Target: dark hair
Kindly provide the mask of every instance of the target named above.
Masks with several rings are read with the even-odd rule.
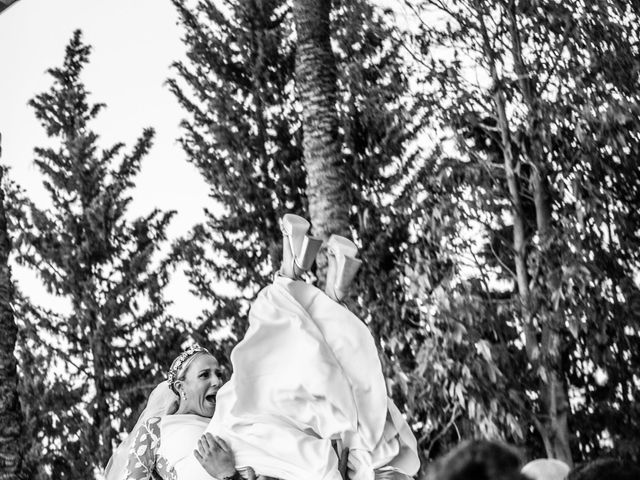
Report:
[[[623,462],[619,460],[611,459],[597,459],[574,469],[567,478],[567,480],[636,480],[640,479],[640,468],[629,463]]]
[[[519,472],[522,465],[522,459],[516,450],[499,442],[484,440],[471,440],[459,445],[445,456],[437,461],[428,476],[428,480],[525,480],[528,479]]]

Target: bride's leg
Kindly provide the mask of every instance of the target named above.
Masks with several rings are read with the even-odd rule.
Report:
[[[356,245],[350,240],[344,237],[337,235],[332,235],[327,243],[328,265],[325,289],[325,293],[335,301],[340,302],[347,294],[350,286],[363,262],[355,257],[358,251]]]

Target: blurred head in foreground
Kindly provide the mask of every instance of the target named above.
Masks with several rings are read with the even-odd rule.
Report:
[[[527,480],[520,472],[522,461],[518,453],[512,448],[498,442],[483,440],[465,441],[442,458],[437,461],[427,476],[427,480]]]
[[[567,478],[569,480],[636,480],[640,479],[640,468],[630,464],[612,459],[599,459],[578,467],[571,472]]]
[[[522,468],[521,473],[532,480],[565,480],[570,471],[570,467],[565,463],[556,459],[537,459],[528,463]]]

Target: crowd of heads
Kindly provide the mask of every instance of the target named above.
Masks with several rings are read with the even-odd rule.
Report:
[[[572,469],[565,463],[559,460],[551,459],[537,459],[525,464],[521,455],[516,449],[499,442],[484,440],[474,440],[464,442],[431,465],[426,480],[640,480],[640,468],[632,464],[614,459],[600,459],[577,466]]]

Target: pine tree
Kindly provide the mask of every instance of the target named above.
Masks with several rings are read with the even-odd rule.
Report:
[[[295,51],[291,38],[291,14],[284,0],[250,1],[200,2],[192,9],[176,0],[175,5],[184,27],[189,63],[175,63],[177,78],[169,79],[169,86],[189,116],[182,123],[184,133],[181,142],[190,162],[197,166],[210,188],[211,206],[207,211],[207,223],[196,228],[190,237],[178,245],[177,256],[188,261],[190,280],[199,295],[211,302],[213,308],[203,314],[200,331],[203,336],[230,324],[235,338],[240,338],[245,327],[242,317],[247,311],[248,302],[269,282],[279,265],[281,242],[279,218],[288,211],[305,215],[307,210],[298,113],[294,105],[293,79]],[[237,293],[220,294],[220,282],[231,285]],[[227,354],[232,345],[226,344]]]
[[[152,143],[153,130],[146,129],[129,154],[124,152],[122,142],[99,151],[97,134],[91,130],[91,122],[104,108],[104,104],[92,104],[80,76],[89,59],[90,47],[82,43],[81,32],[76,31],[67,47],[63,65],[47,70],[54,82],[49,90],[36,96],[30,103],[54,146],[35,149],[37,167],[42,173],[52,206],[45,210],[30,204],[25,228],[17,240],[21,253],[18,261],[35,270],[50,293],[69,299],[70,314],[54,313],[42,307],[27,309],[25,316],[24,374],[30,378],[25,395],[30,395],[32,431],[42,442],[38,467],[40,474],[54,478],[92,478],[108,461],[117,432],[127,429],[163,370],[180,347],[183,328],[166,316],[162,291],[168,280],[166,269],[157,257],[173,212],[154,211],[145,217],[130,220],[126,217],[135,176]]]
[[[17,480],[23,476],[25,452],[27,443],[24,439],[25,429],[18,384],[19,383],[15,353],[18,331],[14,314],[14,289],[9,261],[12,245],[8,227],[7,214],[7,194],[5,177],[6,173],[5,167],[0,164],[0,331],[2,335],[0,343],[0,478],[8,480]]]

